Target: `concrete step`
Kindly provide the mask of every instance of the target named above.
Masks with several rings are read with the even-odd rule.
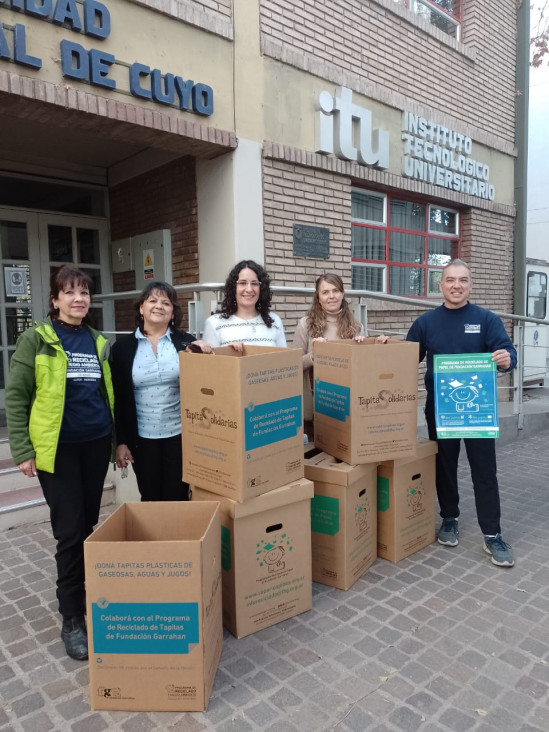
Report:
[[[40,486],[37,479],[30,479],[22,474],[12,460],[7,437],[7,431],[0,421],[0,531],[5,531],[18,526],[49,521],[49,510],[47,506]],[[111,465],[107,474],[102,499],[102,506],[112,505],[116,503],[117,485],[120,481],[120,471],[114,471]],[[135,479],[122,481],[121,500],[139,500],[137,489],[134,485]]]
[[[8,513],[20,507],[38,504],[45,503],[41,488],[39,484],[29,485],[25,488],[18,489],[10,491],[6,491],[0,494],[0,513]]]
[[[6,460],[11,460],[11,455],[10,448],[9,444],[7,440],[0,440],[0,462],[4,462]]]
[[[0,531],[7,530],[21,525],[49,521],[49,510],[45,501],[40,485],[31,485],[26,487],[0,493]],[[105,506],[114,504],[116,499],[114,482],[107,482],[104,488],[101,505]]]
[[[11,455],[8,438],[2,437],[0,440],[0,461],[11,459]]]
[[[10,457],[9,459],[4,460],[0,460],[0,497],[3,493],[26,488],[32,485],[32,480],[25,475],[14,464]]]

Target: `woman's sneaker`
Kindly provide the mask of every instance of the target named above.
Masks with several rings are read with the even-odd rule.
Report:
[[[483,548],[487,553],[491,555],[491,560],[494,565],[505,567],[512,567],[514,564],[514,558],[511,551],[511,546],[503,541],[501,534],[498,534],[494,536],[485,536]]]
[[[458,521],[454,518],[448,519],[446,518],[442,520],[442,524],[438,533],[438,542],[443,545],[448,546],[458,546]]]

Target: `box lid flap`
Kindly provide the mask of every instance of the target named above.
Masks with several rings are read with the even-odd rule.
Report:
[[[193,500],[219,500],[222,510],[235,519],[244,517],[282,506],[290,505],[305,500],[311,499],[314,494],[314,486],[311,480],[304,478],[240,503],[230,498],[216,495],[203,489],[192,486]]]
[[[362,478],[370,472],[377,463],[369,463],[358,465],[350,465],[324,452],[309,456],[305,453],[304,465],[305,477],[312,481],[329,483],[344,486]]]
[[[209,502],[193,506],[185,501],[129,502],[124,503],[95,530],[86,541],[90,543],[111,542],[182,542],[186,541],[195,542],[201,539],[207,532],[219,509],[218,502],[213,499]]]

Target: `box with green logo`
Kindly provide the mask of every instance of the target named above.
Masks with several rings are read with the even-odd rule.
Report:
[[[437,441],[418,440],[415,458],[394,460],[382,462],[377,468],[378,556],[396,562],[427,546],[435,540],[435,464],[437,449]]]
[[[192,486],[192,502],[219,500],[221,512],[222,577],[223,600],[223,624],[238,639],[312,609],[310,502],[313,495],[313,483],[303,478],[289,484],[241,503],[229,498],[218,496],[198,487]]]
[[[348,590],[374,562],[377,557],[377,493],[376,489],[377,465],[371,463],[352,466],[316,449],[305,453],[305,476],[314,482],[314,497],[311,503],[312,556],[312,575],[314,581],[344,590]]]

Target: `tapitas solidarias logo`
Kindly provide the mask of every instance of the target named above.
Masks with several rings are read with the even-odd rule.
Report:
[[[404,402],[416,401],[416,394],[404,392],[401,388],[397,388],[393,390],[383,389],[376,393],[372,393],[367,395],[357,395],[358,405],[366,410],[377,411],[386,409],[395,403],[400,404]]]
[[[209,430],[213,425],[225,428],[238,429],[238,422],[234,419],[226,417],[222,411],[218,410],[213,410],[208,407],[202,407],[201,409],[193,410],[186,408],[184,410],[185,419],[194,427],[198,427],[205,430]]]
[[[371,510],[371,507],[367,496],[362,496],[355,505],[354,516],[356,526],[359,532],[366,531],[368,528],[368,521]]]
[[[413,513],[420,512],[423,508],[423,503],[422,503],[425,492],[422,480],[416,485],[408,486],[406,496],[407,505],[412,509]]]
[[[293,550],[292,541],[285,532],[283,534],[271,536],[269,540],[260,540],[256,545],[256,560],[260,567],[266,567],[268,576],[269,575],[284,571],[286,564],[285,558],[287,553]]]

